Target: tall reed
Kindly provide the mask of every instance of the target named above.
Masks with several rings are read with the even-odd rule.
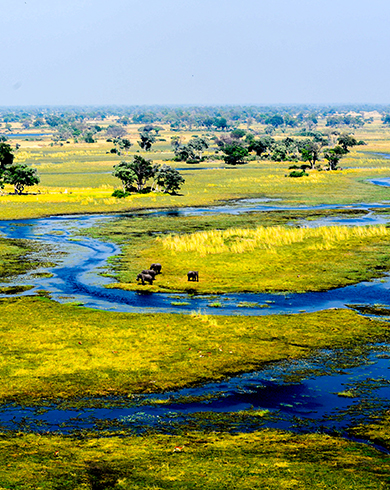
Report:
[[[238,228],[233,228],[226,230],[213,230],[181,235],[169,235],[162,238],[157,236],[156,240],[162,243],[164,248],[173,252],[196,252],[202,256],[229,252],[236,253],[250,252],[256,249],[266,249],[273,252],[279,247],[314,239],[311,248],[328,249],[340,242],[356,238],[362,239],[376,237],[386,237],[390,233],[384,225],[377,226],[360,226],[356,227],[338,226],[311,228],[298,228],[277,226],[273,227],[258,227],[254,229]]]

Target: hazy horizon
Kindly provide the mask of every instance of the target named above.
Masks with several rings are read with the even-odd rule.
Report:
[[[147,4],[134,0],[70,0],[60,4],[47,0],[14,0],[3,5],[0,22],[3,51],[3,69],[0,75],[0,107],[84,106],[281,106],[304,105],[327,106],[352,105],[386,105],[390,103],[387,81],[389,74],[387,51],[390,46],[390,32],[387,21],[390,13],[390,3],[383,0],[364,1],[308,0],[245,0],[239,4],[232,0],[164,1],[150,0]]]

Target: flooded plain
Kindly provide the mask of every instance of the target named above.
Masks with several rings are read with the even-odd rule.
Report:
[[[309,359],[284,361],[273,364],[260,371],[205,385],[175,392],[150,395],[129,395],[125,398],[83,399],[66,402],[59,400],[34,407],[11,405],[0,406],[0,426],[1,430],[52,431],[63,433],[87,430],[122,430],[138,433],[150,429],[170,434],[185,429],[247,431],[268,427],[302,431],[319,431],[344,433],[350,427],[376,416],[390,407],[390,344],[383,343],[364,346],[350,351],[321,351]],[[346,308],[355,306],[360,311],[379,304],[386,311],[390,304],[390,278],[386,275],[382,278],[324,292],[285,294],[239,294],[219,295],[220,308],[210,307],[210,296],[184,296],[188,305],[172,305],[172,296],[167,294],[140,294],[136,292],[104,288],[114,279],[100,275],[105,270],[107,259],[121,251],[116,245],[91,238],[83,234],[85,229],[118,217],[116,216],[63,216],[38,219],[0,222],[0,233],[7,238],[37,240],[62,252],[57,263],[41,270],[36,270],[2,285],[31,285],[32,289],[17,294],[26,295],[46,290],[54,301],[75,302],[88,307],[116,311],[144,313],[150,312],[189,313],[195,311],[221,315],[261,315],[309,312],[332,308]],[[142,212],[139,216],[169,214],[180,216],[204,213],[263,211],[287,209],[355,209],[363,211],[362,215],[329,217],[318,220],[302,220],[300,226],[387,224],[390,219],[388,214],[380,214],[380,210],[390,207],[388,203],[348,206],[328,206],[287,208],[265,200],[248,200],[212,208],[190,208],[174,210]],[[242,307],[247,302],[251,307]]]

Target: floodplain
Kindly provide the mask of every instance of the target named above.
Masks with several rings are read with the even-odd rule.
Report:
[[[217,148],[205,153],[209,160],[198,164],[175,163],[169,138],[178,134],[167,127],[160,133],[164,136],[146,156],[159,164],[167,162],[180,170],[186,181],[178,195],[149,192],[117,198],[111,195],[121,182],[112,176],[112,167],[120,161],[103,138],[92,145],[85,143],[53,144],[53,140],[22,141],[15,160],[37,167],[42,183],[22,195],[13,195],[7,186],[0,198],[2,220],[16,220],[68,214],[122,214],[115,219],[87,231],[90,236],[117,243],[122,253],[111,260],[103,272],[118,280],[112,286],[155,294],[160,292],[225,293],[248,291],[299,292],[326,290],[386,276],[389,270],[389,234],[387,225],[347,227],[343,226],[308,228],[303,223],[338,216],[359,216],[380,211],[356,209],[360,203],[381,205],[380,214],[387,216],[390,189],[370,183],[371,179],[390,178],[390,161],[384,155],[390,152],[390,134],[374,113],[373,122],[355,130],[355,136],[367,144],[353,148],[343,160],[341,171],[308,171],[309,176],[296,179],[287,177],[291,163],[257,159],[236,167],[227,167],[220,159],[212,160]],[[0,370],[3,382],[0,391],[2,403],[43,404],[55,400],[78,400],[87,398],[163,392],[257,370],[271,362],[304,358],[321,348],[331,349],[388,340],[388,318],[365,317],[347,308],[292,315],[252,316],[213,316],[194,311],[192,315],[113,313],[53,302],[44,291],[38,296],[1,298],[0,324],[3,349]],[[349,440],[337,434],[302,434],[264,429],[251,433],[206,432],[186,430],[176,435],[147,433],[136,435],[92,431],[69,435],[3,431],[0,443],[1,485],[5,488],[222,488],[389,488],[388,416],[383,411],[371,424],[349,429],[361,442]],[[290,206],[289,210],[180,216],[180,208],[217,206],[239,199],[263,200],[265,206]],[[37,265],[28,260],[27,247],[39,247],[39,243],[11,242],[1,241],[3,275],[11,277]],[[158,260],[164,267],[153,286],[142,286],[136,282],[136,274]],[[128,125],[127,134],[134,144],[127,157],[137,153],[135,139],[139,125]],[[186,271],[199,270],[200,283],[188,283]],[[54,252],[42,250],[41,257],[60,260]],[[179,133],[184,142],[194,133],[193,129]],[[336,209],[306,209],[316,206],[341,205]],[[365,443],[379,441],[383,452]],[[168,210],[168,216],[154,214],[149,211]],[[278,129],[275,139],[287,136]]]

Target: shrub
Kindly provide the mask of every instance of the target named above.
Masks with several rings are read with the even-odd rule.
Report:
[[[296,178],[310,175],[308,174],[303,170],[299,171],[295,170],[291,172],[290,171],[289,177],[293,177]]]
[[[124,198],[126,197],[131,194],[128,192],[126,192],[120,189],[117,189],[112,193],[112,197],[120,198]]]

